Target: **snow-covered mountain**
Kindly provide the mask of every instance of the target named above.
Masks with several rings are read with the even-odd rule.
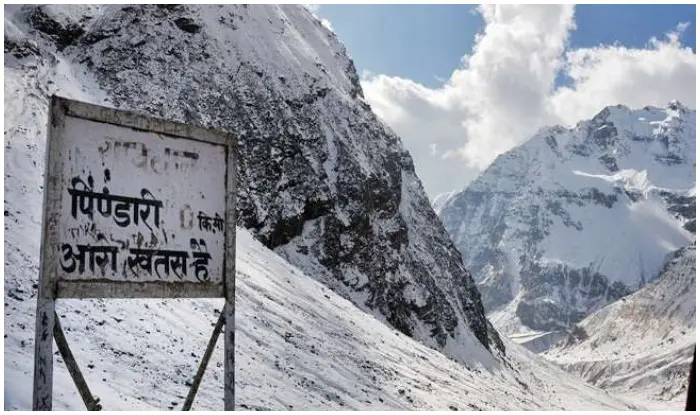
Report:
[[[683,407],[687,394],[689,370],[696,344],[696,249],[694,245],[676,250],[664,266],[659,279],[631,295],[618,300],[589,316],[576,325],[568,339],[545,353],[544,357],[552,360],[574,373],[616,395],[622,394],[637,399],[661,401],[657,409],[679,408]]]
[[[494,357],[504,344],[485,318],[478,291],[452,243],[431,208],[398,137],[377,120],[363,100],[356,73],[340,42],[302,7],[250,6],[31,6],[5,19],[5,214],[5,410],[30,408],[43,178],[48,97],[54,93],[83,101],[138,110],[165,117],[236,132],[240,155],[236,317],[237,329],[236,396],[238,409],[625,409],[633,406],[563,372],[553,364],[507,341],[508,354]],[[56,304],[67,338],[94,393],[101,397],[105,409],[173,409],[181,406],[222,302],[209,300],[62,300]],[[223,364],[219,342],[195,403],[195,409],[221,409]],[[79,409],[83,407],[60,357],[55,354],[55,409]]]
[[[445,202],[440,211],[440,217],[476,280],[491,320],[501,333],[529,336],[533,331],[540,333],[568,329],[591,313],[614,301],[635,291],[658,276],[669,254],[695,241],[695,111],[673,101],[665,108],[646,107],[635,111],[623,106],[607,107],[593,118],[569,129],[558,126],[543,129],[525,143],[502,155],[471,184]]]
[[[15,151],[28,145],[32,152],[43,153],[48,99],[53,93],[93,103],[141,111],[161,117],[229,131],[238,136],[238,222],[266,246],[365,311],[414,338],[461,361],[489,360],[493,351],[504,351],[502,341],[485,317],[478,290],[431,206],[414,171],[412,160],[397,136],[377,119],[363,99],[358,75],[342,44],[308,10],[299,6],[255,6],[237,5],[195,6],[164,5],[80,6],[29,6],[5,18],[5,127],[6,167],[5,188],[21,188],[30,193],[42,187],[41,164]],[[40,203],[21,194],[5,201],[6,223],[32,214],[28,221],[38,224],[40,216],[25,209],[28,203]],[[13,239],[26,230],[6,230],[6,246],[18,247],[24,256],[38,255],[38,232],[25,247]],[[8,165],[35,172],[27,182],[15,177]]]

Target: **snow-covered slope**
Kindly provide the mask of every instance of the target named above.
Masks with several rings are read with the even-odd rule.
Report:
[[[626,409],[632,406],[590,386],[515,345],[509,345],[509,367],[481,363],[476,356],[466,367],[390,328],[310,278],[259,243],[245,230],[237,231],[236,356],[236,404],[239,409],[303,410],[380,409],[598,409]],[[223,301],[205,300],[66,300],[56,303],[69,342],[93,393],[100,397],[105,410],[180,408],[183,402]],[[23,216],[13,216],[18,220],[7,223],[9,232],[23,226],[26,231],[20,245],[6,242],[5,351],[5,409],[29,409],[31,404],[34,310],[37,293],[31,286],[36,280],[37,252],[28,249],[37,243],[38,226]],[[223,406],[223,354],[221,338],[194,403],[194,409],[222,410]],[[54,409],[81,410],[84,406],[59,356],[55,358]],[[6,198],[21,192],[21,188],[9,188]],[[39,192],[32,188],[30,198],[40,198]],[[30,206],[27,213],[36,213],[38,205]]]
[[[695,111],[672,101],[667,107],[632,110],[623,106],[607,107],[591,120],[582,122],[570,129],[559,127],[544,128],[524,144],[500,156],[476,181],[444,203],[439,215],[476,280],[492,322],[503,333],[565,330],[592,312],[636,290],[657,276],[663,265],[666,255],[693,242],[695,237]]]
[[[504,363],[490,357],[478,342],[462,352],[471,357],[459,363],[391,328],[361,310],[262,245],[247,230],[237,230],[236,351],[236,396],[238,409],[307,410],[378,409],[628,409],[631,405],[587,384],[510,342]],[[56,307],[69,343],[93,393],[99,397],[106,410],[180,409],[223,302],[218,300],[60,300]],[[6,72],[5,207],[4,409],[31,409],[33,348],[38,267],[44,155],[44,97],[34,89],[33,79],[11,69]],[[194,404],[194,409],[222,410],[223,350],[220,338]],[[54,356],[54,409],[83,410],[83,404],[59,355]],[[85,78],[76,84],[70,71],[50,74],[60,90],[73,97],[95,98],[100,91]]]
[[[661,401],[658,408],[683,407],[686,396],[688,376],[696,341],[696,246],[689,246],[676,251],[665,265],[659,279],[627,297],[621,299],[589,316],[577,325],[569,339],[543,355],[592,383],[606,389],[611,393],[632,395],[635,400],[641,399]]]
[[[238,139],[239,159],[237,204],[239,224],[294,265],[377,318],[428,345],[461,360],[470,362],[475,353],[487,361],[491,351],[504,350],[500,339],[486,319],[477,288],[431,206],[415,173],[411,158],[396,135],[380,123],[364,101],[358,75],[339,40],[301,6],[180,6],[176,5],[78,6],[30,6],[5,19],[5,94],[5,146],[32,146],[32,151],[41,152],[48,97],[52,92],[89,102],[143,111],[156,116],[232,131]],[[11,211],[23,212],[22,200],[5,200]],[[22,166],[30,162],[8,152],[9,161]],[[39,173],[30,179],[32,188],[42,185]]]

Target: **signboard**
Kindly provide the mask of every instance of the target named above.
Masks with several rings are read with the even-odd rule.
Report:
[[[174,298],[217,297],[226,298],[226,322],[233,322],[233,311],[235,264],[235,141],[228,134],[144,116],[136,113],[95,106],[54,97],[51,104],[45,182],[44,215],[38,306],[35,384],[35,406],[50,410],[50,373],[54,304],[57,298]],[[226,324],[227,358],[233,359],[233,324]],[[230,366],[231,383],[224,388],[233,400],[233,360]],[[47,389],[49,401],[40,402]]]

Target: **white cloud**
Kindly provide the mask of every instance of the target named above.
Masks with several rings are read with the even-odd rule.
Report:
[[[587,118],[607,105],[620,103],[636,108],[648,105],[663,106],[673,99],[678,99],[685,105],[695,108],[695,94],[696,58],[691,49],[682,47],[679,38],[679,31],[669,33],[665,40],[651,39],[646,49],[631,49],[620,46],[607,46],[573,50],[566,53],[568,74],[573,80],[573,86],[560,88],[550,96],[553,111],[563,122],[572,123],[583,118]],[[680,24],[679,29],[685,29]]]
[[[370,78],[374,76],[375,74],[371,71],[363,68],[360,75],[362,79]]]
[[[677,31],[680,35],[681,34],[690,26],[690,22],[679,22],[676,28],[676,33]]]
[[[681,24],[663,40],[652,39],[645,49],[630,49],[618,45],[579,49],[568,49],[568,35],[575,27],[573,6],[522,6],[490,5],[478,8],[486,23],[484,32],[477,35],[472,54],[463,57],[462,64],[440,88],[432,89],[407,79],[377,75],[363,76],[363,87],[368,101],[376,112],[398,133],[414,158],[417,172],[430,196],[461,188],[471,180],[497,156],[525,140],[545,124],[571,124],[594,115],[606,105],[625,104],[634,107],[649,105],[664,105],[673,98],[695,108],[695,54],[681,46],[678,38],[688,24]],[[572,79],[571,85],[554,89],[555,80],[560,71]]]

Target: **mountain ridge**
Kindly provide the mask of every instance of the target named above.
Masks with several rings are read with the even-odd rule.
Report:
[[[635,111],[621,105],[606,107],[590,120],[578,122],[574,128],[556,126],[543,128],[528,141],[499,157],[475,181],[445,202],[440,210],[440,216],[477,282],[490,317],[499,329],[511,334],[533,329],[546,331],[567,329],[587,315],[615,300],[631,293],[657,276],[667,254],[694,241],[695,212],[695,111],[672,100],[665,109],[646,107]]]

